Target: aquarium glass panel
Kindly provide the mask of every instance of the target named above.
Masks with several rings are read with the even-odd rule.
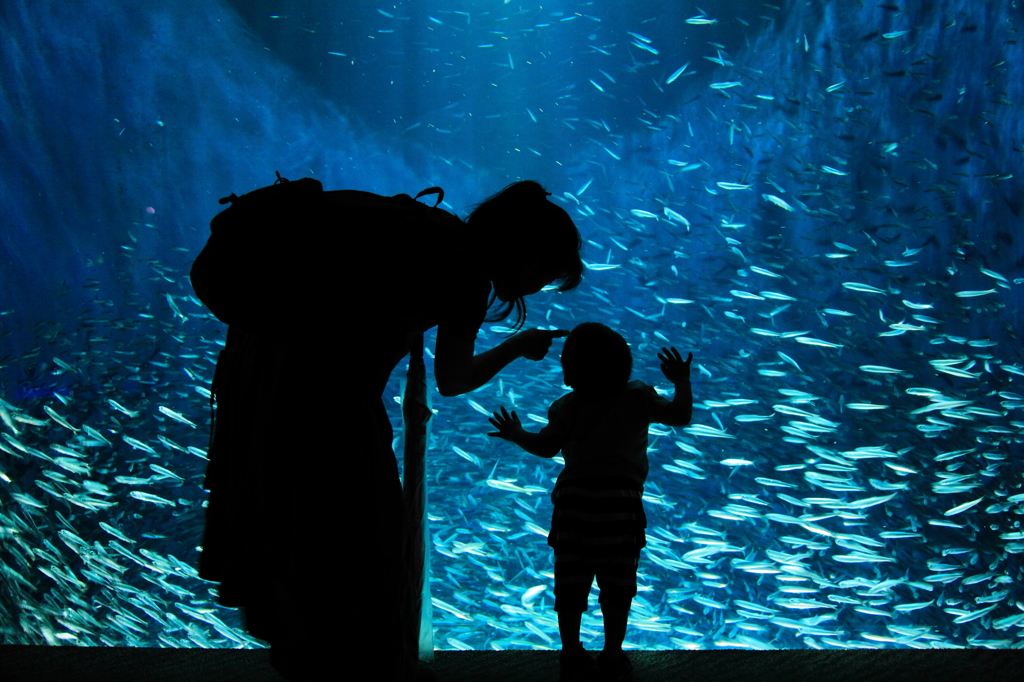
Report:
[[[650,424],[644,501],[648,522],[625,647],[639,649],[1012,647],[1020,643],[1023,528],[1024,359],[1020,335],[1024,275],[1021,11],[1017,3],[958,0],[862,2],[436,0],[392,2],[3,0],[0,17],[0,642],[11,644],[242,648],[266,646],[246,633],[237,611],[217,605],[217,584],[199,579],[213,372],[228,329],[198,299],[187,276],[224,198],[271,185],[278,175],[390,196],[441,186],[444,209],[464,219],[475,204],[515,180],[536,179],[574,220],[583,237],[584,280],[573,292],[542,291],[526,298],[526,327],[570,330],[582,321],[602,322],[625,336],[634,357],[633,377],[672,397],[657,356],[664,346],[692,354],[693,420],[686,428]],[[434,330],[425,335],[432,417],[426,458],[428,582],[436,649],[558,649],[550,529],[552,487],[563,465],[489,436],[488,414],[504,406],[537,432],[566,388],[559,363],[561,339],[540,363],[519,359],[474,393],[443,398],[433,385]],[[282,396],[278,429],[329,428],[329,417],[294,396]],[[373,256],[360,251],[360,226],[349,226],[339,270],[371,269]],[[383,397],[402,453],[401,361]],[[596,585],[581,630],[588,649],[604,641]],[[475,345],[480,353],[507,339],[514,320],[484,322]],[[372,296],[377,270],[357,296]],[[372,334],[353,320],[344,333]]]

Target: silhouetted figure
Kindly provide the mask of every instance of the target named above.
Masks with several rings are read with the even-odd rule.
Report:
[[[629,347],[621,336],[602,324],[590,322],[578,325],[566,339],[561,357],[565,384],[574,390],[555,401],[549,409],[549,423],[536,434],[524,430],[515,412],[495,412],[490,421],[498,430],[487,435],[511,441],[530,453],[549,459],[562,451],[565,464],[552,493],[554,509],[548,541],[555,556],[555,604],[562,643],[560,682],[592,679],[600,672],[605,680],[630,680],[633,667],[621,649],[632,599],[637,593],[636,576],[640,551],[645,545],[646,517],[642,503],[643,487],[648,474],[648,427],[651,422],[683,427],[691,421],[692,401],[689,374],[692,352],[684,362],[674,347],[659,354],[662,372],[676,387],[671,403],[641,381],[629,381],[633,362]],[[596,663],[580,644],[580,623],[595,575],[598,583],[605,628],[605,646]]]
[[[466,221],[402,195],[389,198],[358,191],[323,192],[318,182],[304,179],[252,193],[291,192],[293,210],[273,210],[273,201],[251,202],[235,197],[236,205],[247,205],[249,219],[257,221],[244,245],[233,249],[214,218],[210,243],[193,266],[192,281],[197,294],[229,328],[214,380],[217,412],[206,481],[210,494],[199,572],[202,578],[220,582],[219,604],[241,608],[249,634],[271,643],[271,663],[289,680],[343,679],[371,667],[373,680],[409,679],[417,652],[403,650],[400,582],[403,500],[392,442],[393,432],[381,398],[393,369],[409,350],[409,338],[437,326],[434,371],[439,393],[452,397],[478,389],[518,356],[540,361],[561,331],[527,330],[476,356],[473,343],[482,322],[504,320],[515,307],[518,329],[526,318],[523,298],[556,281],[567,292],[582,281],[581,238],[568,213],[548,201],[544,189],[532,180],[512,184],[477,207]],[[496,298],[505,304],[487,318]],[[244,262],[222,265],[240,252]]]

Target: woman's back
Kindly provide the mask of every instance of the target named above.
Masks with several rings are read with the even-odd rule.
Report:
[[[408,349],[408,334],[422,333],[442,323],[460,326],[464,335],[473,336],[485,316],[490,284],[469,240],[470,230],[460,219],[440,209],[433,209],[406,196],[382,197],[363,192],[346,190],[325,193],[325,231],[341,231],[349,236],[334,272],[336,279],[326,286],[338,287],[337,306],[330,314],[341,320],[349,343],[359,347],[364,355],[372,355],[375,371],[388,375]]]

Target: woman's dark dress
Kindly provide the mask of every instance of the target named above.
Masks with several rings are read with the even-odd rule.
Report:
[[[245,625],[252,636],[270,642],[272,663],[289,679],[324,679],[357,663],[373,664],[376,679],[400,679],[402,661],[400,591],[403,504],[390,422],[381,399],[392,370],[408,351],[408,335],[439,325],[464,338],[474,338],[486,312],[490,283],[467,249],[466,228],[453,217],[418,206],[396,210],[378,207],[353,210],[344,201],[364,193],[326,192],[328,224],[336,226],[313,261],[300,268],[320,268],[319,291],[296,291],[296,305],[288,310],[267,310],[263,321],[230,325],[226,347],[218,366],[216,431],[205,483],[210,492],[199,572],[203,579],[220,582],[219,604],[243,609]],[[278,273],[285,287],[295,267],[284,263]]]

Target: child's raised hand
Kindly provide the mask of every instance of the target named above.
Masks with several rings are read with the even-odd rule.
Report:
[[[678,351],[673,347],[667,349],[663,347],[662,352],[658,354],[658,358],[662,361],[661,369],[665,377],[674,384],[689,381],[690,366],[692,359],[692,353],[689,353],[687,359],[683,361]]]
[[[516,435],[523,430],[521,423],[515,411],[511,412],[511,417],[504,407],[500,407],[500,412],[495,411],[489,421],[499,431],[495,432],[489,432],[487,436],[502,438],[513,443]]]

